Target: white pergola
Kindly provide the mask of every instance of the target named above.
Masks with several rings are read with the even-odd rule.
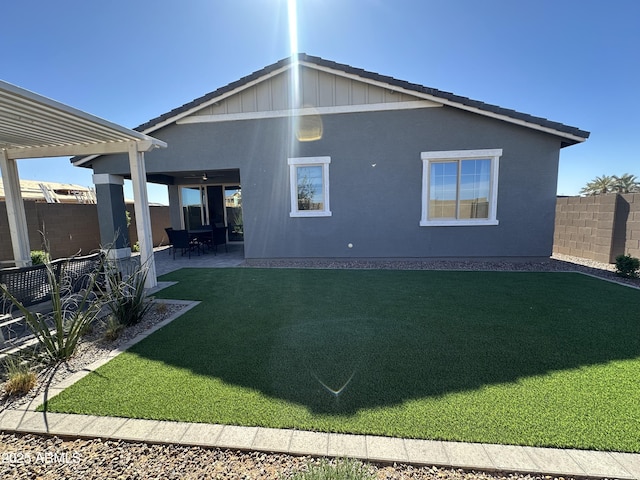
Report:
[[[146,182],[146,173],[144,153],[155,148],[165,148],[168,144],[150,136],[131,130],[0,80],[0,170],[5,190],[7,212],[16,267],[30,265],[30,249],[25,211],[20,188],[17,160],[24,159],[122,153],[128,153],[133,187],[137,230],[142,262],[148,266],[147,287],[157,286]]]

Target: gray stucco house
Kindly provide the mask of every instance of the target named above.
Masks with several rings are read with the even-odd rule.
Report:
[[[559,149],[587,140],[589,132],[558,123],[304,54],[271,65],[141,125],[136,130],[167,142],[168,148],[146,154],[147,180],[168,186],[172,227],[193,229],[214,222],[235,225],[243,235],[246,259],[305,258],[468,258],[526,260],[548,259],[552,251]],[[121,179],[130,177],[128,157],[120,154],[72,158],[73,164],[94,169],[103,241],[108,242],[124,221]]]

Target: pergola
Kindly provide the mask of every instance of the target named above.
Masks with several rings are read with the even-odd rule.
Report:
[[[146,173],[144,153],[156,148],[165,148],[168,144],[157,139],[110,122],[0,80],[0,170],[5,190],[7,212],[16,267],[30,265],[30,249],[25,211],[20,188],[17,160],[26,159],[101,154],[128,153],[133,187],[137,230],[142,263],[148,266],[147,288],[157,285],[146,183]]]

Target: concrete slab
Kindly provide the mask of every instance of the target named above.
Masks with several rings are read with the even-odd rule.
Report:
[[[5,410],[0,416],[0,430],[5,431],[13,431],[17,430],[21,422],[26,419],[30,418],[32,413],[25,410]]]
[[[51,433],[58,435],[66,435],[70,436],[74,435],[78,435],[91,423],[98,417],[86,415],[80,415],[68,414],[55,425],[56,426],[51,428]]]
[[[52,428],[62,420],[63,420],[66,414],[37,412],[28,412],[28,414],[23,418],[18,427],[17,430],[21,432],[36,433],[50,433]]]
[[[156,421],[156,427],[147,435],[146,440],[155,443],[180,443],[182,437],[189,427],[189,424],[185,422],[161,421]]]
[[[289,448],[293,434],[293,430],[285,429],[263,428],[258,429],[258,430],[251,449],[254,449],[268,452],[281,453],[285,453],[289,452]]]
[[[217,445],[217,441],[224,427],[223,425],[211,424],[191,423],[182,438],[181,443],[189,445],[208,446],[212,446]]]
[[[141,419],[128,419],[124,424],[113,433],[113,437],[125,440],[140,441],[144,441],[152,430],[157,426],[158,422],[153,420]]]
[[[530,457],[525,449],[520,446],[487,444],[483,444],[485,452],[489,455],[493,464],[500,469],[522,472],[540,472],[540,468],[536,462]]]
[[[634,476],[629,472],[612,456],[608,452],[576,450],[572,449],[567,451],[572,458],[576,461],[585,472],[589,476],[624,478],[634,478]]]
[[[611,455],[620,465],[632,475],[636,478],[640,479],[640,454],[623,453],[617,452],[612,452]]]
[[[289,452],[293,454],[310,455],[327,455],[328,451],[329,437],[328,433],[301,431],[295,430],[292,435]]]
[[[495,466],[491,459],[486,452],[482,444],[472,443],[444,442],[443,445],[451,466],[457,467],[479,469],[485,469],[494,470]]]
[[[227,448],[250,449],[258,430],[258,427],[248,427],[225,425],[217,440],[218,446]]]
[[[378,436],[365,436],[366,444],[367,458],[372,461],[395,462],[408,462],[408,456],[403,439],[399,438],[395,438]]]
[[[444,447],[444,442],[429,440],[404,439],[404,443],[407,453],[409,462],[427,465],[436,465],[441,466],[449,464],[449,458]]]
[[[74,434],[85,437],[107,438],[111,438],[114,432],[124,425],[127,419],[114,417],[103,417],[91,416],[94,420],[90,422],[79,431]]]
[[[365,436],[357,435],[330,433],[329,435],[328,450],[328,455],[333,456],[350,457],[365,459],[367,458],[367,452]]]
[[[587,474],[577,463],[565,450],[560,449],[531,447],[523,447],[529,456],[540,466],[540,470],[548,474],[553,474],[569,476],[583,476]]]

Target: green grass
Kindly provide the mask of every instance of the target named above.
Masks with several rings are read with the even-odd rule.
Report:
[[[202,300],[201,304],[60,394],[47,405],[50,411],[142,418],[249,425],[450,440],[640,452],[640,291],[576,274],[544,273],[260,269],[185,269],[162,277],[180,283],[162,292],[162,297]]]

